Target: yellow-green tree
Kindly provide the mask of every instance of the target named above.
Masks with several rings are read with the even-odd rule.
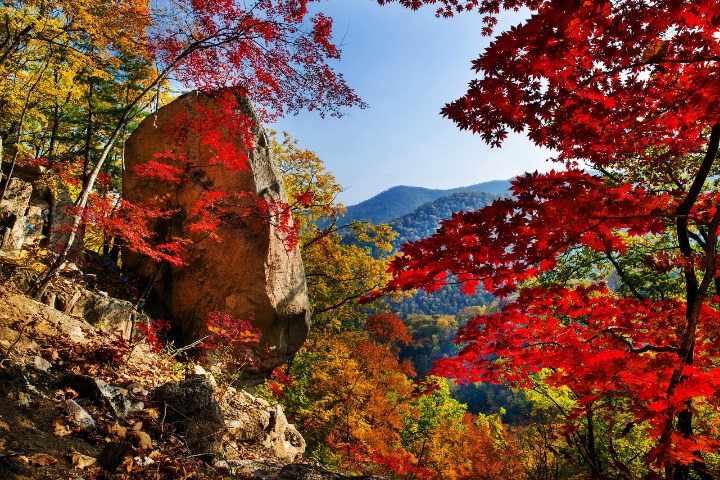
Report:
[[[327,331],[340,331],[350,329],[360,324],[369,311],[379,308],[377,304],[370,306],[357,305],[357,299],[382,286],[387,280],[386,265],[382,256],[392,250],[390,242],[396,235],[387,225],[377,226],[365,223],[342,224],[342,217],[346,208],[335,200],[342,188],[324,166],[316,154],[309,150],[298,147],[297,142],[285,133],[281,140],[274,134],[273,151],[282,171],[293,214],[293,218],[299,232],[299,241],[304,263],[315,328]]]

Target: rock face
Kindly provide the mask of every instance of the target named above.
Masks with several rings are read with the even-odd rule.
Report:
[[[26,230],[25,213],[28,211],[30,199],[32,195],[32,185],[17,178],[10,178],[5,199],[0,202],[0,219],[2,219],[2,227],[0,230],[0,252],[11,257],[17,256],[24,243]]]
[[[233,170],[213,162],[215,152],[204,144],[192,129],[186,128],[179,133],[176,119],[180,117],[200,120],[197,108],[213,108],[217,101],[209,95],[193,92],[181,97],[144,120],[128,140],[126,146],[126,169],[123,176],[123,196],[131,202],[141,203],[166,194],[164,208],[178,208],[172,223],[158,221],[153,226],[158,239],[163,239],[171,231],[172,235],[193,239],[183,257],[188,265],[165,267],[155,288],[166,309],[166,313],[181,330],[186,345],[207,335],[207,313],[217,310],[242,320],[254,315],[254,325],[261,330],[261,350],[273,354],[263,368],[269,369],[283,362],[303,345],[309,326],[309,309],[302,262],[297,248],[287,249],[285,233],[272,222],[239,214],[236,206],[227,205],[226,220],[216,231],[219,241],[189,232],[188,225],[192,208],[204,191],[217,191],[226,193],[249,192],[269,202],[288,202],[278,168],[273,159],[268,141],[248,100],[240,99],[240,110],[253,121],[254,148],[249,154],[250,169]],[[155,159],[154,154],[171,153],[183,155],[193,163],[189,173],[179,185],[136,176],[133,167]],[[147,279],[155,278],[159,265],[147,258],[126,250],[123,254],[123,264]],[[185,166],[164,158],[164,162],[184,170]],[[234,148],[245,151],[244,142],[237,140]]]
[[[215,392],[210,375],[195,374],[187,376],[183,381],[167,383],[154,391],[154,399],[166,414],[166,421],[172,423],[184,437],[188,447],[193,454],[214,456],[222,455],[229,460],[243,459],[247,454],[260,455],[267,460],[285,465],[298,459],[305,451],[305,441],[293,425],[289,424],[280,405],[272,405],[245,392],[228,387],[220,393]]]
[[[56,174],[36,165],[16,165],[10,180],[5,199],[0,204],[0,256],[17,257],[23,245],[38,244],[44,236],[43,244],[52,249],[64,248],[69,235],[69,229],[73,221],[66,209],[74,204],[69,193]],[[72,246],[75,251],[81,252],[83,248],[81,235]],[[0,182],[0,192],[4,183]],[[8,165],[2,167],[9,170]],[[8,179],[3,176],[4,182]]]
[[[292,462],[301,457],[306,448],[306,442],[294,426],[289,423],[280,405],[271,405],[263,399],[257,398],[246,392],[229,387],[222,392],[219,401],[225,420],[226,433],[224,439],[226,446],[226,458],[233,460],[238,460],[244,458],[244,453],[249,451],[262,453],[264,457],[284,464]]]

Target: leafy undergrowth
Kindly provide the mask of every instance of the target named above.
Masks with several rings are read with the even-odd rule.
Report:
[[[37,480],[79,478],[90,479],[210,479],[227,477],[229,472],[210,466],[201,458],[190,454],[182,438],[170,423],[164,422],[164,412],[147,397],[154,387],[183,377],[185,366],[166,355],[154,353],[146,344],[131,345],[115,336],[101,333],[79,320],[67,316],[0,286],[0,478]],[[119,421],[106,405],[68,387],[66,380],[74,375],[86,375],[123,388],[123,392],[130,401],[144,403],[144,408]],[[97,422],[95,427],[85,427],[67,412],[68,399],[76,402]],[[109,453],[119,451],[118,465],[111,472],[101,467]]]

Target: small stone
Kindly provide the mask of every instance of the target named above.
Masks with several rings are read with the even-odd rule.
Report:
[[[52,364],[48,361],[42,357],[37,355],[33,357],[33,366],[38,370],[45,371],[43,372],[48,372],[52,366]]]
[[[64,384],[72,388],[81,395],[89,397],[104,402],[118,419],[125,419],[132,414],[143,410],[145,406],[143,402],[137,401],[130,401],[120,388],[108,384],[102,380],[88,376],[76,375],[71,375],[64,380]]]
[[[228,429],[229,433],[235,433],[243,428],[245,424],[243,421],[237,420],[226,420],[225,424],[227,429]]]
[[[65,410],[70,422],[82,428],[91,428],[95,426],[96,422],[88,412],[73,400],[65,400]]]
[[[201,375],[205,376],[213,387],[217,387],[217,383],[213,375],[212,374],[207,372],[203,367],[199,365],[195,365],[194,368],[194,374],[197,375]]]
[[[152,448],[152,443],[150,435],[145,432],[141,431],[131,431],[127,433],[127,437],[133,441],[133,443],[137,448],[150,449]]]
[[[131,394],[135,395],[139,395],[144,396],[148,395],[149,391],[147,390],[145,386],[139,383],[132,383],[127,386],[127,388]]]
[[[25,392],[19,392],[18,395],[18,405],[24,407],[30,407],[30,406],[32,402],[30,395]]]
[[[228,475],[232,474],[232,469],[227,461],[221,459],[217,457],[213,458],[212,466],[217,470],[219,474],[224,475]]]
[[[73,342],[78,343],[85,343],[86,339],[83,330],[78,326],[66,326],[61,324],[59,327],[61,331],[67,335]]]

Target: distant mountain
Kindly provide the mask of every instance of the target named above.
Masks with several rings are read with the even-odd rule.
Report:
[[[488,205],[508,191],[506,190],[500,193],[492,193],[473,191],[463,191],[441,197],[427,203],[404,215],[389,222],[392,228],[398,232],[399,236],[393,243],[396,249],[403,243],[428,237],[435,232],[441,220],[450,218],[452,214],[461,211],[474,211]],[[419,292],[411,297],[391,304],[393,311],[403,317],[412,314],[449,314],[453,315],[466,307],[486,305],[492,301],[492,296],[481,289],[476,295],[468,296],[462,293],[459,285],[450,283],[431,295],[427,295],[423,292]]]
[[[482,191],[462,191],[448,196],[444,196],[427,203],[404,215],[389,222],[390,225],[399,235],[394,244],[397,249],[401,244],[427,237],[435,233],[441,220],[450,218],[452,214],[461,211],[473,211],[487,206],[502,195],[498,193],[490,193]]]
[[[343,222],[360,221],[369,221],[376,224],[381,223],[387,223],[408,213],[429,202],[460,192],[468,191],[492,193],[502,195],[508,193],[510,185],[509,180],[495,180],[474,185],[449,189],[431,189],[419,187],[399,186],[393,187],[369,199],[352,206],[347,207],[347,213],[343,218]]]

